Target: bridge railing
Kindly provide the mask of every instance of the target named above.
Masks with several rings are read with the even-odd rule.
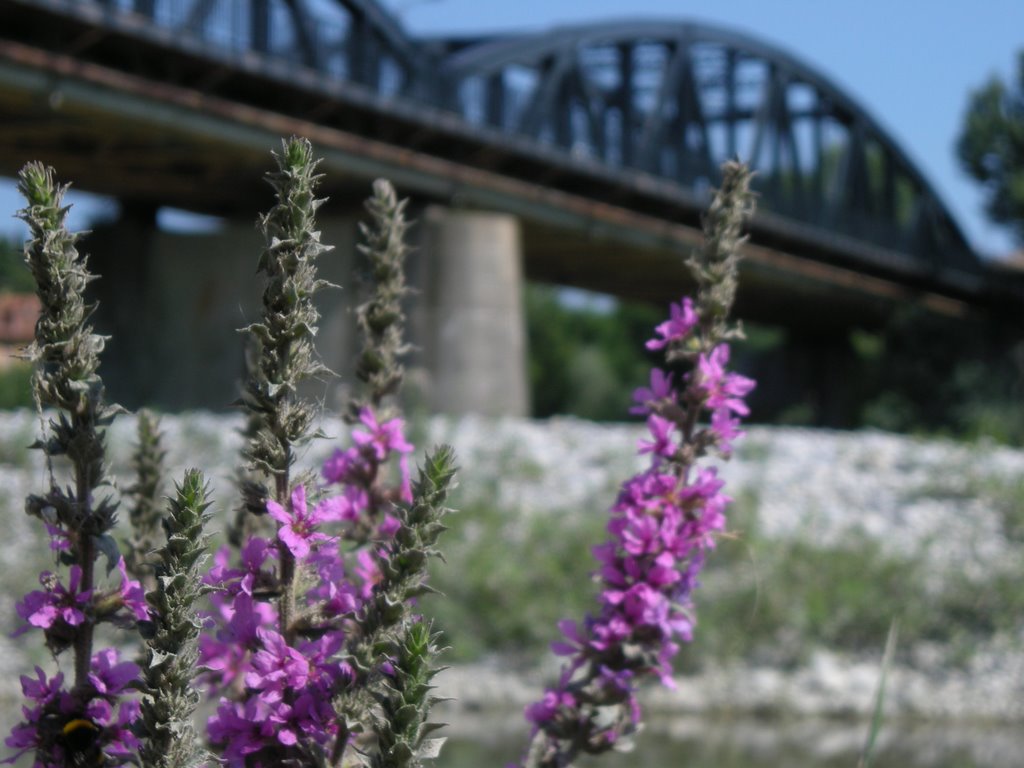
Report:
[[[260,60],[309,69],[332,79],[363,85],[381,97],[423,97],[425,88],[425,51],[405,37],[395,22],[370,0],[321,4],[315,9],[294,0],[64,0],[46,0],[49,5],[65,5],[70,12],[93,12],[98,21],[112,27],[133,29],[140,34],[154,33],[172,45],[201,50],[213,58]]]

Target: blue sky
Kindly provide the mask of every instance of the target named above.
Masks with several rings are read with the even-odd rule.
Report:
[[[1024,0],[861,0],[847,3],[836,0],[721,0],[699,3],[664,0],[421,0],[383,0],[413,33],[426,34],[457,32],[534,31],[562,25],[630,17],[690,19],[732,28],[783,48],[821,71],[867,109],[918,165],[953,212],[975,247],[990,255],[1003,255],[1014,249],[1007,234],[985,221],[981,190],[958,169],[953,149],[969,93],[994,74],[1010,77],[1017,51],[1024,48]],[[0,211],[12,211],[17,205],[9,183],[0,182]],[[0,215],[0,231],[13,229],[15,224]],[[90,212],[90,205],[81,205],[83,215]]]

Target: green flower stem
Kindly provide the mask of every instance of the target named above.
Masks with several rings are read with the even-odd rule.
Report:
[[[440,555],[435,544],[446,528],[442,521],[449,510],[443,505],[454,486],[456,470],[454,452],[450,446],[440,446],[429,455],[415,485],[412,506],[396,508],[400,526],[389,549],[377,557],[383,576],[357,620],[358,633],[349,649],[357,679],[335,704],[342,724],[371,714],[364,698],[368,692],[383,714],[370,716],[379,747],[370,764],[382,768],[410,768],[435,755],[440,743],[426,737],[440,726],[427,723],[430,707],[437,700],[429,695],[429,681],[439,671],[431,666],[438,650],[431,628],[413,616],[411,601],[432,591],[426,582],[428,559]],[[384,676],[379,665],[389,659],[394,669],[393,676]],[[336,764],[343,755],[335,754]]]
[[[69,536],[72,556],[81,569],[80,591],[93,589],[96,557],[100,548],[111,557],[117,549],[108,533],[116,521],[116,504],[107,497],[95,499],[96,490],[107,482],[103,428],[108,426],[120,409],[103,404],[103,386],[97,371],[105,339],[93,333],[87,321],[94,307],[84,302],[85,287],[94,279],[76,248],[78,235],[68,232],[65,223],[68,208],[62,204],[67,187],[56,184],[53,170],[38,163],[28,163],[19,174],[18,187],[28,205],[17,214],[29,226],[30,236],[25,248],[26,262],[34,278],[42,309],[27,356],[35,363],[32,386],[40,418],[44,407],[57,410],[57,418],[49,420],[48,435],[34,446],[44,451],[50,472],[50,489],[44,496],[29,496],[25,511],[52,523],[54,519]],[[73,642],[75,657],[75,686],[79,691],[87,687],[93,646],[93,621],[88,620],[77,626]],[[52,458],[63,455],[72,465],[74,491],[69,495],[54,478]]]
[[[149,411],[141,410],[137,417],[137,428],[138,444],[132,461],[137,479],[128,492],[133,501],[129,514],[132,533],[125,556],[128,572],[143,584],[147,592],[156,587],[151,567],[150,556],[155,548],[162,514],[161,491],[164,479],[166,451],[162,448],[162,438],[157,420]]]
[[[209,590],[202,582],[209,537],[203,529],[210,519],[207,487],[201,472],[191,469],[186,472],[174,498],[170,500],[165,521],[167,541],[158,553],[156,587],[146,595],[153,615],[152,629],[146,639],[146,658],[143,668],[144,695],[142,701],[142,725],[146,736],[140,754],[142,768],[197,768],[208,763],[210,757],[202,746],[193,726],[193,717],[200,698],[193,682],[198,662],[198,641],[201,625],[196,609],[196,601]]]
[[[314,213],[324,201],[314,196],[320,178],[309,141],[293,138],[283,142],[281,153],[274,153],[279,169],[266,177],[276,193],[277,204],[258,222],[266,243],[257,268],[265,277],[262,318],[246,329],[252,338],[253,360],[241,401],[248,411],[250,440],[245,452],[250,473],[273,478],[273,498],[286,509],[290,506],[291,472],[296,447],[311,440],[310,427],[316,415],[313,408],[296,394],[301,381],[329,371],[319,362],[313,344],[319,315],[312,300],[316,292],[329,284],[316,278],[315,258],[331,249],[321,243]],[[281,633],[289,643],[294,642],[295,594],[295,560],[286,546],[279,542],[281,593],[279,608]],[[243,484],[244,507],[261,514],[272,491],[255,481]]]
[[[354,398],[350,404],[348,418],[355,422],[361,408],[369,404],[376,412],[387,397],[397,393],[404,379],[404,369],[398,359],[409,349],[404,340],[405,317],[401,304],[408,292],[404,275],[404,262],[409,250],[405,240],[409,225],[405,213],[408,200],[398,200],[394,187],[387,180],[379,179],[373,183],[373,195],[365,202],[371,223],[359,223],[363,241],[358,247],[368,260],[368,278],[373,287],[371,298],[357,309],[357,319],[364,345],[356,366],[356,377],[366,385],[368,398]]]

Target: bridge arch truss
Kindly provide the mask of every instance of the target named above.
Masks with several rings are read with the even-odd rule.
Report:
[[[543,35],[488,41],[450,51],[443,63],[447,105],[473,124],[559,148],[574,158],[596,161],[608,167],[641,171],[700,192],[717,183],[719,165],[728,158],[739,157],[758,171],[756,182],[762,209],[794,221],[910,255],[932,269],[976,270],[976,257],[937,194],[898,145],[863,108],[827,78],[785,52],[741,34],[701,24],[651,21],[600,24],[555,30]]]

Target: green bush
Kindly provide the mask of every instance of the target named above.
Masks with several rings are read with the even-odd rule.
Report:
[[[11,240],[6,239],[0,236],[0,290],[19,293],[32,293],[35,289],[35,284],[29,271],[25,264],[20,245]]]
[[[558,289],[548,286],[528,285],[526,292],[526,312],[529,355],[529,370],[533,415],[542,418],[557,414],[567,414],[589,419],[621,421],[625,417],[634,387],[648,379],[652,362],[644,352],[644,341],[652,337],[654,328],[661,319],[661,309],[643,304],[613,301],[607,306],[588,304],[569,306],[563,301]]]
[[[0,409],[8,409],[22,407],[31,407],[33,403],[31,384],[32,367],[28,364],[17,362],[0,371]]]

